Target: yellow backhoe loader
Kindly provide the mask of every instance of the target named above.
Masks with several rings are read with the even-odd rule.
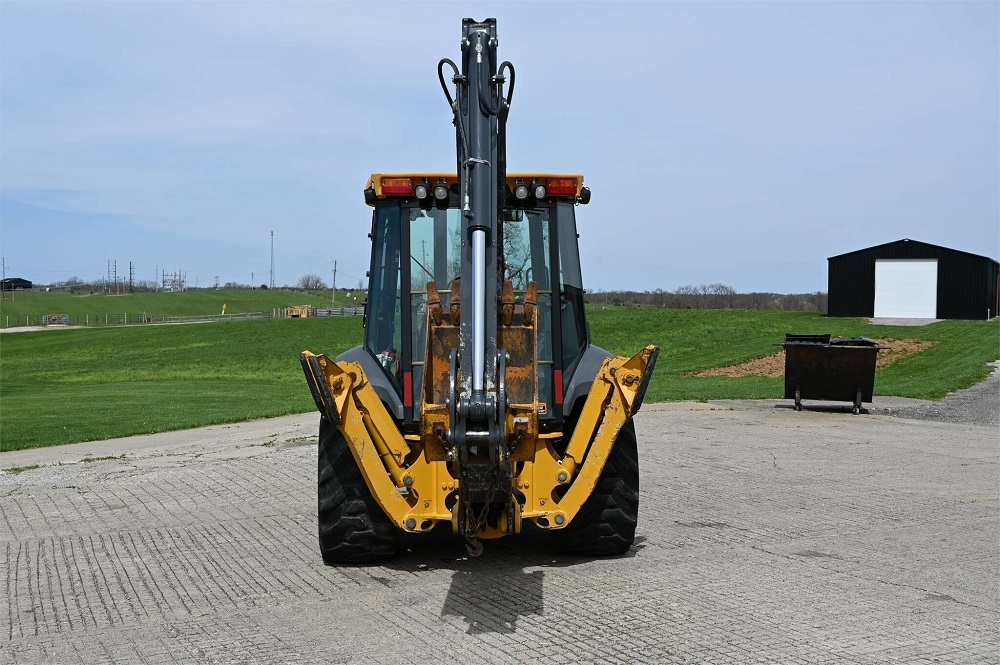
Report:
[[[463,20],[461,69],[448,58],[438,63],[438,77],[452,112],[458,151],[456,171],[372,174],[363,193],[373,209],[371,263],[363,345],[332,359],[305,351],[300,360],[320,414],[318,465],[319,548],[325,563],[362,562],[392,557],[400,532],[422,533],[444,523],[465,539],[470,556],[482,553],[480,540],[518,533],[526,521],[549,533],[564,551],[594,556],[626,553],[634,541],[639,489],[637,442],[632,418],[642,403],[659,349],[651,344],[630,358],[616,357],[591,344],[585,314],[575,212],[592,197],[581,174],[506,173],[505,129],[514,87],[514,67],[508,62],[497,65],[496,20]]]

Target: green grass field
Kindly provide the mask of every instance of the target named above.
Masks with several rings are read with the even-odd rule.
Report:
[[[0,335],[0,450],[109,438],[310,411],[315,409],[298,361],[303,348],[334,356],[362,341],[361,317],[238,321],[181,325],[71,329]],[[688,372],[730,364],[773,353],[786,332],[920,339],[938,341],[935,346],[878,372],[875,394],[937,399],[953,390],[968,387],[990,374],[988,363],[1000,357],[1000,326],[999,322],[948,321],[921,327],[878,327],[859,320],[831,319],[812,313],[763,311],[634,309],[599,307],[589,309],[593,342],[617,354],[631,355],[650,342],[663,349],[646,401],[765,398],[782,396],[782,379],[761,378],[687,377]]]
[[[42,445],[116,437],[301,412],[315,408],[299,365],[299,353],[306,348],[335,355],[359,343],[362,334],[361,317],[259,320],[177,325],[74,329],[6,334],[0,336],[0,447],[5,450]]]
[[[263,290],[226,290],[193,290],[175,293],[142,293],[123,295],[77,295],[61,292],[34,291],[5,293],[0,305],[0,326],[24,325],[24,316],[37,317],[53,314],[68,314],[72,324],[85,321],[88,316],[91,322],[104,320],[106,314],[110,320],[120,319],[127,313],[130,321],[137,321],[142,314],[159,317],[219,315],[225,303],[227,313],[268,312],[294,305],[311,305],[317,307],[329,307],[331,303],[331,292],[307,292],[283,289]],[[345,293],[337,293],[337,307],[349,306]]]

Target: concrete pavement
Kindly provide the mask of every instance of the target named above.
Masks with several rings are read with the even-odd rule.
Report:
[[[314,414],[111,441],[0,454],[0,468],[43,466],[0,473],[0,663],[394,663],[405,662],[528,663],[996,663],[1000,652],[1000,513],[998,507],[1000,439],[995,428],[853,415],[837,410],[809,410],[682,403],[646,406],[637,418],[642,484],[638,537],[635,549],[623,558],[589,559],[559,555],[537,533],[488,543],[481,559],[468,559],[461,541],[451,537],[408,538],[399,557],[388,564],[358,567],[324,567],[316,550]]]

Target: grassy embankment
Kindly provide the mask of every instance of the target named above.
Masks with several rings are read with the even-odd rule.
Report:
[[[141,315],[164,317],[220,315],[224,303],[227,313],[265,312],[269,314],[273,309],[281,309],[294,305],[311,305],[317,307],[331,307],[331,292],[307,292],[282,289],[264,290],[249,290],[196,290],[174,293],[142,293],[119,295],[75,295],[63,292],[36,291],[5,293],[0,305],[0,327],[25,325],[25,317],[29,316],[33,325],[37,324],[40,317],[53,314],[67,314],[72,325],[103,322],[107,315],[109,322],[122,321],[127,313],[129,322],[139,322]],[[337,292],[337,307],[350,306],[345,293]]]
[[[333,356],[361,342],[361,319],[353,317],[238,321],[193,325],[74,329],[0,335],[0,450],[116,437],[314,410],[297,358],[303,348]],[[646,401],[781,397],[783,380],[755,376],[736,378],[687,376],[692,371],[732,364],[774,352],[786,332],[934,340],[937,345],[878,372],[875,394],[935,399],[979,381],[990,373],[987,364],[1000,356],[999,322],[948,321],[922,327],[883,327],[852,319],[831,319],[812,313],[751,311],[631,309],[600,307],[589,310],[593,342],[617,354],[630,355],[652,341],[663,348]]]

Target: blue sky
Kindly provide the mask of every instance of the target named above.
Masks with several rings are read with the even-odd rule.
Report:
[[[307,272],[329,278],[336,259],[339,286],[356,287],[368,268],[370,211],[361,192],[370,172],[454,169],[454,128],[434,69],[440,57],[458,60],[462,17],[498,18],[500,57],[515,64],[517,80],[508,130],[509,170],[583,173],[594,194],[591,205],[577,209],[585,286],[596,289],[672,290],[683,285],[724,282],[740,291],[825,292],[827,257],[905,237],[997,258],[1000,243],[1000,2],[403,3],[279,2],[4,2],[0,3],[0,248],[9,274],[47,283],[74,276],[97,280],[116,259],[120,277],[133,262],[137,279],[153,280],[156,269],[185,270],[191,284],[267,282],[273,229],[276,284],[293,284]]]

